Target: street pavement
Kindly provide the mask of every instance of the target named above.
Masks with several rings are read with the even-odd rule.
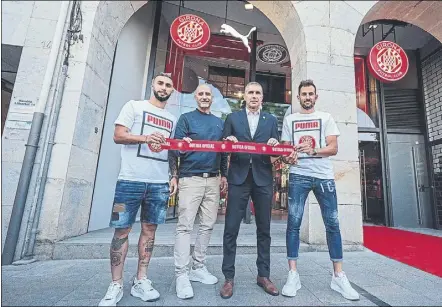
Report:
[[[296,297],[291,298],[281,296],[274,297],[267,294],[256,284],[256,254],[237,255],[234,293],[231,299],[222,299],[218,294],[223,282],[223,276],[221,271],[222,255],[210,255],[207,259],[207,267],[220,281],[215,285],[193,284],[195,295],[193,299],[181,300],[176,297],[175,288],[173,257],[154,257],[151,261],[148,274],[161,296],[157,302],[149,303],[130,296],[130,283],[136,271],[137,258],[127,258],[124,275],[124,295],[118,306],[339,306],[442,306],[442,278],[427,273],[370,251],[365,250],[344,253],[344,269],[355,288],[361,295],[360,301],[354,302],[347,301],[339,294],[330,289],[331,273],[331,265],[327,252],[309,252],[301,253],[298,265],[302,286]],[[101,259],[87,259],[85,260],[58,260],[40,261],[25,265],[2,266],[2,306],[96,306],[105,293],[110,281],[109,261]],[[273,253],[271,263],[271,278],[281,290],[287,276],[287,263],[284,253]]]

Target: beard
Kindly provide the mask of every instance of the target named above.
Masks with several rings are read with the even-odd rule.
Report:
[[[314,101],[310,101],[309,100],[310,104],[308,104],[305,102],[301,102],[301,105],[303,109],[308,110],[312,109],[315,105],[315,102]]]
[[[171,94],[164,96],[160,96],[158,92],[158,91],[153,90],[154,95],[157,100],[161,102],[165,102],[166,101],[170,98]]]

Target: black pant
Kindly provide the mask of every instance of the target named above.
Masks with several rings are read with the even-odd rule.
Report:
[[[250,196],[254,204],[255,212],[255,220],[257,228],[257,248],[258,252],[256,264],[258,269],[258,275],[262,277],[269,277],[270,273],[270,247],[271,243],[270,228],[271,216],[272,194],[272,184],[265,186],[258,186],[254,183],[252,171],[250,168],[247,178],[243,184],[237,185],[229,184],[228,193],[228,201],[226,213],[223,240],[223,257],[222,270],[226,279],[233,279],[235,274],[235,262],[237,242],[237,238],[240,227]]]

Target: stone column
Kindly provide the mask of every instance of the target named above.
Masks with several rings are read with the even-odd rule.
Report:
[[[358,157],[358,141],[355,88],[354,69],[354,48],[355,36],[363,17],[362,13],[355,9],[356,3],[351,6],[347,2],[323,1],[312,2],[306,1],[293,2],[303,25],[307,52],[306,77],[313,80],[316,84],[319,97],[316,103],[316,110],[330,113],[336,121],[342,136],[338,137],[339,151],[332,159],[334,167],[338,201],[339,218],[344,249],[360,249],[363,240],[362,227],[362,214],[360,190],[360,177]],[[326,250],[325,230],[319,206],[312,192],[306,203],[303,222],[301,228],[301,240],[312,245],[318,245],[320,249]],[[298,101],[294,99],[294,109],[298,108]],[[366,4],[363,8],[368,10]]]

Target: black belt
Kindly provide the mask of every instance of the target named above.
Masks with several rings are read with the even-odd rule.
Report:
[[[180,176],[183,177],[189,177],[196,176],[206,178],[216,177],[220,174],[216,173],[190,173],[192,174],[187,174]]]

